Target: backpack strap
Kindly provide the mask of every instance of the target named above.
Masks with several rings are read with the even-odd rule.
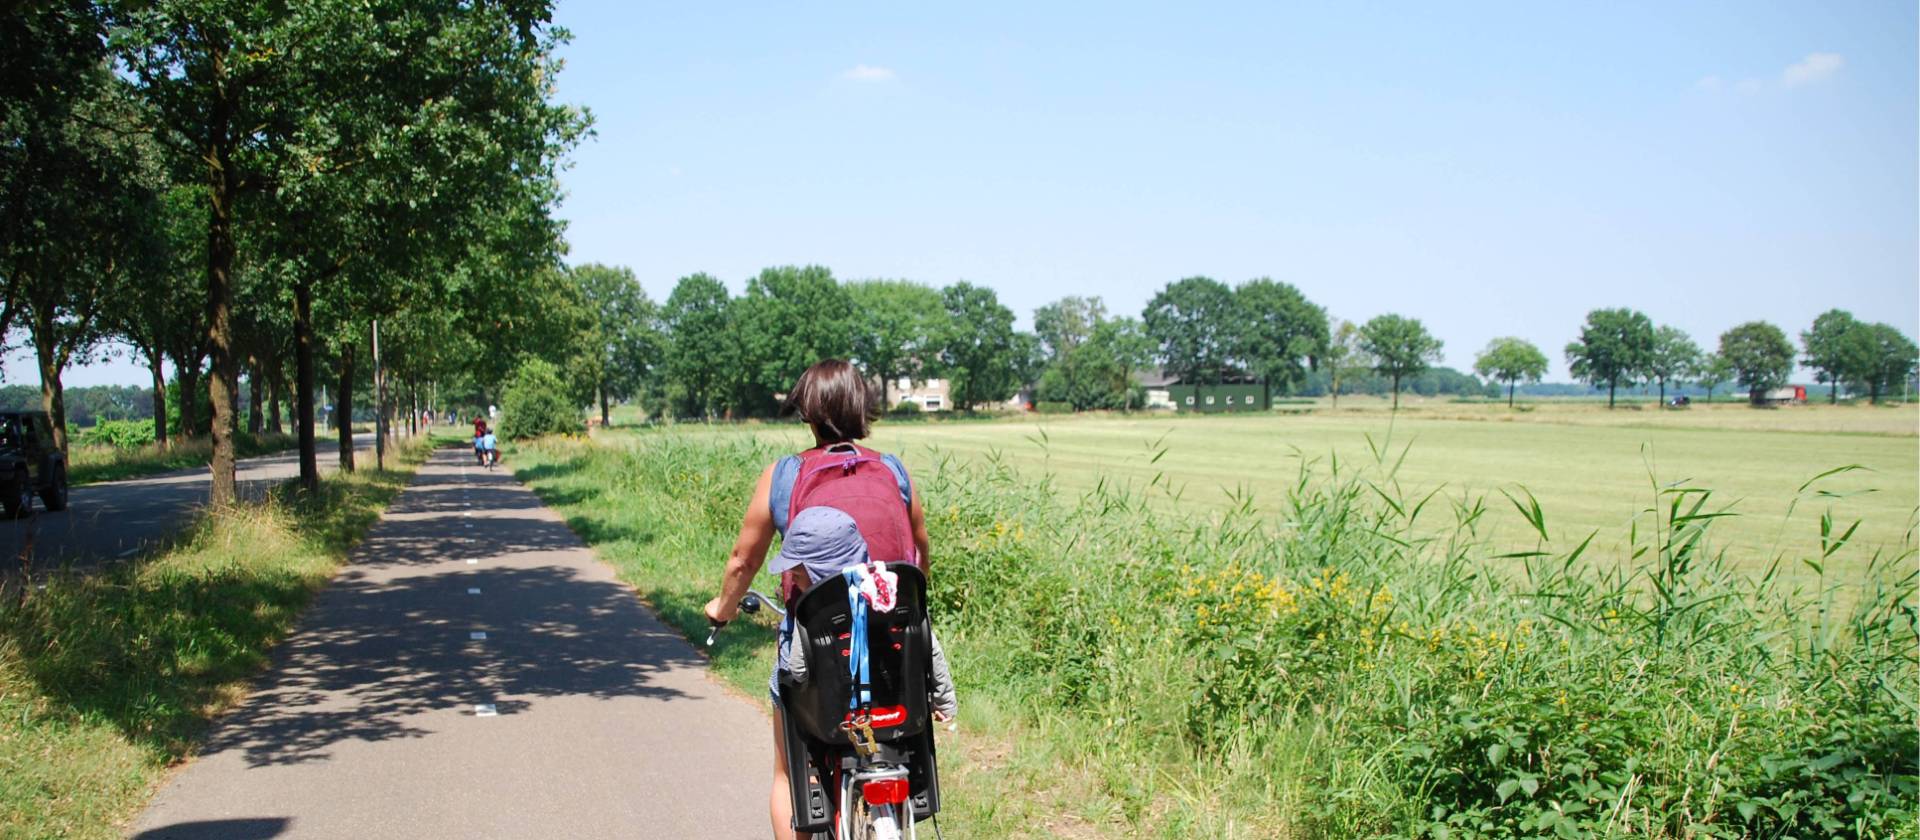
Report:
[[[791,516],[790,507],[793,493],[801,471],[802,459],[797,455],[789,455],[782,458],[774,465],[771,485],[769,491],[769,502],[774,526],[784,538]]]
[[[902,496],[903,502],[910,507],[912,502],[912,485],[904,464],[894,454],[881,454],[880,459],[894,475]]]

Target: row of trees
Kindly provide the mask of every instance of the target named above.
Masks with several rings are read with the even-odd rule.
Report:
[[[550,26],[551,3],[521,1],[318,0],[293,5],[237,0],[55,0],[23,6],[0,21],[0,331],[32,345],[58,440],[65,446],[63,370],[117,341],[130,346],[153,374],[154,418],[169,416],[162,363],[174,368],[181,430],[212,435],[214,501],[231,501],[242,376],[250,393],[247,427],[278,426],[283,400],[300,439],[302,480],[317,481],[315,403],[322,368],[332,368],[334,415],[350,417],[358,388],[370,383],[384,404],[433,402],[439,389],[478,391],[530,354],[569,352],[590,329],[578,288],[560,266],[560,225],[552,218],[560,159],[588,128],[585,113],[552,102],[556,46],[566,34]],[[351,425],[340,424],[343,465],[351,469]],[[542,308],[548,297],[578,304]]]
[[[583,393],[599,393],[603,421],[609,400],[641,395],[652,412],[688,416],[764,416],[777,410],[777,398],[807,364],[824,357],[850,357],[879,382],[947,377],[955,405],[970,406],[1002,401],[1030,383],[1038,400],[1065,403],[1078,410],[1130,408],[1142,399],[1135,375],[1156,365],[1184,382],[1260,381],[1285,394],[1350,394],[1358,387],[1398,395],[1406,382],[1476,394],[1493,386],[1436,365],[1444,345],[1417,319],[1388,313],[1359,324],[1330,317],[1292,285],[1261,278],[1234,287],[1200,276],[1175,281],[1156,294],[1139,318],[1111,315],[1100,297],[1068,296],[1036,309],[1031,334],[1013,330],[1014,316],[989,289],[962,282],[940,289],[894,279],[840,283],[822,266],[768,268],[749,280],[739,297],[708,274],[682,277],[662,306],[651,303],[625,269],[583,265],[570,273],[598,315],[597,376],[573,376]],[[1786,381],[1795,351],[1778,329],[1760,322],[1740,325],[1722,335],[1718,352],[1706,353],[1676,327],[1655,327],[1644,314],[1624,309],[1595,310],[1565,353],[1576,377],[1610,392],[1647,383],[1665,391],[1691,381],[1712,389],[1735,380],[1756,396]],[[1823,377],[1846,381],[1875,397],[1914,371],[1912,342],[1887,325],[1863,325],[1829,312],[1805,336],[1808,363]],[[1507,387],[1509,402],[1519,382],[1538,382],[1549,366],[1545,353],[1524,339],[1510,337],[1493,340],[1476,360],[1475,373]],[[1831,352],[1817,335],[1835,335]]]
[[[1655,326],[1645,314],[1629,309],[1601,309],[1590,312],[1578,338],[1565,349],[1574,376],[1608,392],[1611,407],[1617,387],[1645,383],[1658,385],[1662,403],[1669,387],[1691,381],[1711,390],[1733,381],[1746,390],[1752,402],[1762,402],[1767,391],[1787,385],[1796,360],[1796,348],[1779,327],[1763,321],[1744,322],[1721,334],[1716,351],[1704,352],[1685,332],[1670,326]],[[1830,384],[1829,401],[1837,401],[1841,383],[1875,402],[1913,376],[1920,361],[1920,347],[1889,324],[1865,324],[1838,309],[1820,315],[1810,329],[1801,333],[1804,362],[1815,371],[1817,381]],[[1497,339],[1481,357],[1481,372],[1511,383],[1516,379],[1538,380],[1546,365],[1536,348],[1516,339]],[[1527,351],[1533,353],[1521,365],[1511,363]]]
[[[765,416],[777,410],[779,398],[804,368],[821,358],[851,358],[877,380],[947,378],[956,403],[965,406],[1005,400],[1034,376],[1039,343],[1034,335],[1013,330],[1014,316],[991,289],[963,282],[937,289],[905,281],[879,280],[839,283],[825,267],[769,267],[748,281],[743,295],[731,296],[722,282],[704,273],[681,278],[660,309],[656,325],[635,328],[652,336],[632,340],[631,346],[660,346],[656,375],[639,375],[623,384],[645,393],[651,411],[682,416]],[[652,366],[626,363],[624,369],[643,372]]]

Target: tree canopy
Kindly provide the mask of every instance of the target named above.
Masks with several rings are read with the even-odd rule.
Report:
[[[1654,326],[1645,314],[1629,309],[1596,309],[1589,313],[1577,339],[1567,345],[1565,352],[1573,376],[1596,387],[1604,384],[1608,391],[1608,408],[1614,407],[1616,390],[1620,384],[1636,382],[1646,372],[1654,346]]]
[[[1474,370],[1478,375],[1493,380],[1508,383],[1508,405],[1513,406],[1514,386],[1517,381],[1539,382],[1547,370],[1548,360],[1536,345],[1516,337],[1494,338],[1477,357]]]
[[[1751,321],[1732,327],[1720,337],[1718,354],[1732,374],[1733,380],[1747,389],[1751,402],[1760,403],[1765,399],[1766,392],[1786,384],[1795,358],[1794,347],[1778,327],[1762,321]]]
[[[1373,362],[1375,372],[1390,379],[1392,383],[1393,407],[1397,410],[1401,379],[1421,372],[1440,359],[1443,346],[1442,341],[1432,336],[1419,320],[1394,314],[1383,314],[1370,320],[1360,328],[1361,346]]]

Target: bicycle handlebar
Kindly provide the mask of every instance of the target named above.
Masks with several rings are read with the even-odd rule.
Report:
[[[751,614],[756,614],[763,605],[767,607],[783,618],[787,615],[786,611],[777,605],[776,601],[762,593],[750,589],[746,595],[740,600],[739,608],[742,613]],[[710,647],[715,643],[718,634],[729,622],[715,622],[710,619],[710,632],[705,644]]]

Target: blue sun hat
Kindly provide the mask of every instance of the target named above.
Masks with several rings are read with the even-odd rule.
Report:
[[[766,570],[775,576],[797,567],[805,567],[812,583],[850,568],[866,564],[870,557],[866,542],[851,516],[836,508],[822,505],[807,508],[795,515],[789,525],[780,550]]]

